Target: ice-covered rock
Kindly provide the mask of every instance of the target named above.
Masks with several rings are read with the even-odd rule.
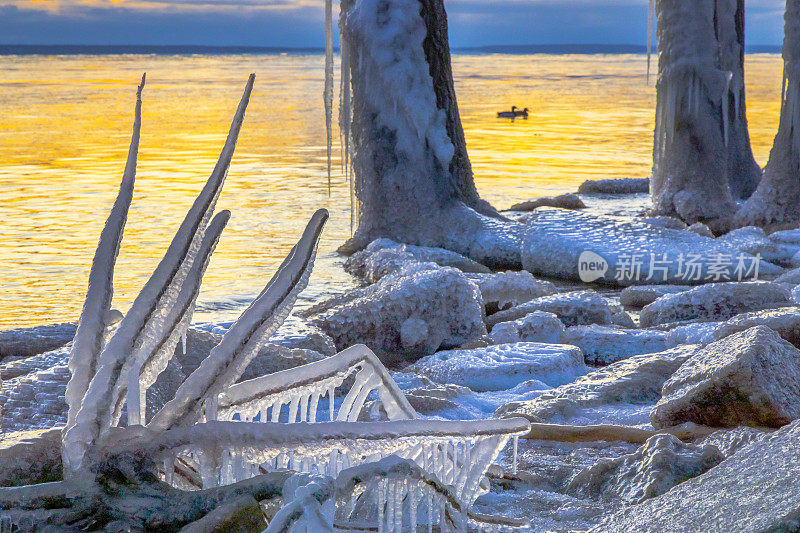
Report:
[[[61,427],[45,430],[3,433],[0,442],[0,487],[9,487],[58,481],[62,479],[61,444]]]
[[[281,326],[269,339],[269,343],[285,347],[291,349],[300,349],[309,350],[320,353],[326,356],[330,356],[336,353],[336,347],[332,339],[320,329],[310,324],[306,321],[300,318],[290,315]]]
[[[574,326],[567,329],[563,337],[565,343],[577,346],[583,351],[585,360],[588,364],[601,365],[607,365],[635,355],[656,353],[666,350],[669,346],[665,332],[653,330],[627,329],[596,325]]]
[[[637,505],[624,508],[591,531],[614,533],[625,531],[796,531],[800,522],[800,493],[797,489],[797,481],[800,476],[800,455],[797,451],[800,440],[800,422],[796,422],[767,437],[757,440],[704,474],[682,483],[665,494]]]
[[[786,308],[765,310],[737,315],[727,321],[720,324],[713,330],[713,340],[719,340],[739,332],[761,325],[768,327],[776,332],[783,338],[800,349],[800,307],[786,307]]]
[[[452,268],[442,268],[437,270],[426,271],[407,276],[387,276],[377,283],[369,294],[348,302],[312,319],[311,324],[320,328],[334,340],[339,350],[360,343],[365,344],[378,354],[385,363],[392,365],[413,361],[422,356],[431,354],[441,348],[456,347],[485,335],[483,302],[477,286],[462,273]]]
[[[742,448],[750,444],[770,435],[770,432],[762,429],[745,426],[740,426],[732,429],[721,429],[712,433],[700,441],[700,445],[710,445],[716,447],[726,459]]]
[[[656,216],[644,217],[637,219],[640,221],[651,226],[656,227],[679,230],[683,230],[688,228],[687,224],[683,221],[677,218],[669,216],[665,216]]]
[[[645,194],[649,192],[649,179],[645,178],[622,178],[616,179],[589,180],[585,181],[579,186],[578,193],[581,194],[638,194],[643,193]]]
[[[536,298],[556,294],[559,290],[550,282],[536,279],[533,275],[526,271],[507,271],[493,274],[468,274],[467,277],[475,282],[479,288],[488,313],[493,313],[499,310],[503,310],[529,301]]]
[[[495,324],[490,334],[492,341],[497,344],[510,343],[522,341],[529,342],[552,343],[556,344],[561,342],[566,329],[563,323],[555,314],[542,311],[535,311],[517,320]]]
[[[636,329],[637,325],[632,316],[627,312],[625,310],[623,306],[612,301],[608,303],[612,313],[611,322],[614,326],[625,329]]]
[[[512,205],[509,209],[511,211],[532,211],[539,207],[553,207],[565,209],[583,209],[587,207],[577,194],[566,193],[555,197],[540,197],[533,200],[526,201]]]
[[[769,235],[769,239],[774,242],[779,244],[783,244],[796,245],[800,246],[800,229],[794,229],[788,230],[778,231],[774,232]]]
[[[555,314],[566,326],[597,324],[612,324],[612,310],[607,301],[597,292],[589,290],[564,293],[558,293],[553,295],[537,298],[517,306],[499,312],[487,317],[487,323],[491,326],[504,322],[513,321],[523,317],[535,311],[541,311]]]
[[[783,339],[774,331],[764,326],[758,326],[711,344],[684,363],[664,385],[661,399],[650,414],[651,423],[657,428],[667,427],[689,422],[716,427],[734,427],[741,425],[780,427],[800,417],[800,351]]]
[[[612,458],[603,458],[594,465],[578,473],[570,482],[568,492],[582,497],[629,504],[635,504],[665,493],[676,485],[703,473],[716,466],[724,459],[718,448],[709,445],[701,446],[684,443],[674,436],[667,434],[660,434],[649,438],[635,453]]]
[[[238,532],[259,532],[264,531],[268,524],[260,504],[252,495],[244,494],[223,503],[200,519],[185,526],[181,529],[181,533],[199,533],[233,531]]]
[[[676,294],[690,289],[692,287],[677,285],[641,285],[627,287],[620,292],[620,303],[627,308],[641,308],[653,302],[662,296],[669,294]]]
[[[640,314],[641,327],[650,327],[655,325],[697,319],[711,321],[726,320],[738,314],[765,309],[784,307],[791,304],[791,299],[785,289],[773,283],[762,281],[747,282],[711,283],[681,293],[665,295],[643,308]]]
[[[621,416],[627,416],[626,412],[633,412],[633,419],[623,423],[646,424],[650,408],[660,399],[663,384],[682,364],[699,350],[700,346],[686,345],[655,354],[638,355],[591,372],[573,382],[544,393],[536,399],[525,401],[514,401],[503,406],[496,412],[498,416],[517,414],[548,422],[562,423],[592,424],[607,421],[619,423]]]
[[[640,221],[622,221],[615,218],[559,209],[543,208],[535,211],[527,224],[522,244],[522,266],[531,273],[588,282],[597,281],[624,286],[642,284],[698,284],[710,281],[750,279],[759,275],[778,275],[782,269],[716,240],[700,236],[690,232],[653,227]]]
[[[765,260],[780,265],[791,265],[793,256],[800,250],[800,245],[784,244],[777,243],[767,237],[763,229],[755,226],[746,226],[732,231],[718,238],[717,241],[731,246],[743,252],[753,255],[757,254]]]
[[[705,224],[701,222],[696,222],[685,229],[698,235],[710,238],[715,238],[715,236],[709,227]]]
[[[669,346],[676,346],[684,344],[707,344],[714,341],[714,332],[721,322],[716,321],[712,322],[702,322],[679,325],[668,330],[666,338]]]
[[[792,285],[796,285],[800,284],[800,268],[796,268],[788,271],[774,279],[774,283],[781,284]]]
[[[380,238],[373,241],[362,251],[357,252],[348,258],[345,264],[345,268],[349,273],[374,283],[387,274],[398,270],[403,265],[409,262],[434,263],[441,266],[450,266],[469,273],[490,273],[489,268],[460,254],[439,248],[417,246],[398,243],[389,239]]]
[[[0,331],[0,361],[9,358],[24,358],[51,351],[61,347],[72,341],[78,326],[74,323],[63,323]]]
[[[582,354],[578,348],[566,345],[520,342],[520,343],[496,345],[481,349],[441,351],[421,359],[406,369],[427,377],[438,383],[453,384],[467,387],[474,391],[504,390],[509,389],[525,381],[534,379],[551,386],[556,386],[567,383],[586,373],[586,369]]]

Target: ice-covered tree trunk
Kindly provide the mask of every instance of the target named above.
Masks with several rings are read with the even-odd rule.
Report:
[[[448,41],[446,16],[442,0],[350,0],[341,2],[340,29],[350,62],[352,162],[358,206],[358,225],[353,238],[343,248],[344,252],[359,249],[375,238],[386,237],[405,243],[444,247],[492,265],[519,266],[519,245],[521,226],[500,218],[492,207],[479,199],[473,180],[454,91]]]
[[[742,207],[736,217],[736,225],[781,225],[800,221],[800,0],[787,0],[785,16],[785,35],[783,45],[784,73],[780,120],[778,129],[762,181],[754,194]]]
[[[753,157],[746,115],[744,73],[745,29],[744,0],[717,2],[717,24],[720,48],[720,69],[732,72],[730,89],[727,99],[729,123],[728,127],[727,166],[730,191],[734,198],[747,198],[754,193],[763,173]]]
[[[753,191],[759,172],[750,152],[744,105],[743,60],[743,16],[739,0],[698,0],[690,3],[680,0],[657,0],[656,5],[658,19],[659,71],[651,192],[655,213],[676,215],[689,222],[718,220],[728,218],[735,209],[734,196],[745,196]]]

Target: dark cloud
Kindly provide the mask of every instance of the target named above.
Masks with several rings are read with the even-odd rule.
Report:
[[[312,6],[298,4],[297,0],[180,0],[169,2],[158,0],[137,0],[137,6],[153,3],[153,8],[126,7],[124,1],[99,7],[65,3],[60,10],[47,11],[3,5],[0,0],[0,44],[182,44],[305,47],[323,46],[321,2]],[[646,0],[494,0],[447,0],[452,45],[456,47],[481,46],[495,44],[584,43],[643,44],[646,37]],[[783,0],[749,0],[747,15],[748,43],[753,44],[779,44],[782,39]]]

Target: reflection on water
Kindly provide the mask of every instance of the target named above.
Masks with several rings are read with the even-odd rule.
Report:
[[[132,56],[0,57],[0,303],[0,329],[77,319],[85,292],[89,266],[99,233],[118,187],[129,143],[136,84],[143,70],[148,73],[136,190],[115,275],[115,307],[125,311],[166,248],[181,219],[214,166],[248,73],[257,72],[256,86],[219,207],[234,213],[205,277],[197,321],[233,318],[264,285],[295,241],[314,209],[326,206],[332,213],[309,290],[304,293],[305,306],[328,292],[353,285],[333,251],[349,234],[349,193],[343,177],[336,173],[332,197],[327,197],[323,111],[321,107],[323,58],[317,55],[207,56]],[[643,56],[458,55],[452,60],[462,119],[480,194],[501,209],[518,200],[546,194],[572,191],[585,179],[648,176],[651,157],[654,89],[645,85]],[[777,125],[782,64],[778,55],[748,56],[748,113],[754,152],[762,165],[766,160]],[[531,108],[529,120],[497,120],[495,113],[512,105]]]

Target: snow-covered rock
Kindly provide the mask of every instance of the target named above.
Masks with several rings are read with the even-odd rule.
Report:
[[[780,265],[792,265],[793,261],[793,256],[800,250],[800,246],[791,244],[779,244],[768,238],[763,229],[755,226],[746,226],[732,231],[718,238],[717,241],[731,246],[743,252],[753,255],[757,254],[765,260]]]
[[[533,275],[526,271],[507,271],[493,274],[467,274],[468,278],[474,281],[478,286],[488,313],[491,313],[521,304],[540,297],[556,294],[558,290],[553,283],[536,279]]]
[[[442,268],[405,276],[389,275],[373,286],[368,294],[333,308],[311,320],[311,324],[321,329],[331,337],[339,350],[361,343],[366,344],[387,364],[394,365],[415,360],[422,356],[431,354],[441,348],[456,347],[487,334],[483,321],[484,311],[483,301],[477,286],[462,273],[452,268]]]
[[[591,531],[614,533],[625,531],[692,531],[797,531],[800,520],[800,493],[797,489],[797,481],[800,476],[800,455],[797,451],[800,440],[800,422],[795,422],[770,436],[755,441],[704,474],[682,483],[665,494],[637,505],[623,508]]]
[[[664,385],[661,399],[650,414],[650,421],[656,429],[690,422],[717,427],[734,427],[741,425],[780,427],[800,417],[800,351],[783,339],[774,331],[764,326],[757,326],[706,346],[702,351],[684,363]]]
[[[578,193],[581,194],[637,194],[649,192],[649,179],[645,178],[622,178],[616,179],[589,180],[585,181],[579,186]]]
[[[709,227],[705,224],[701,222],[696,222],[685,229],[698,235],[710,238],[715,238],[715,236]]]
[[[630,314],[626,312],[623,306],[612,301],[608,303],[612,313],[611,323],[615,326],[626,329],[636,329],[637,325]]]
[[[573,382],[544,393],[536,399],[525,401],[515,401],[504,405],[496,412],[498,416],[517,414],[552,423],[569,423],[582,425],[607,422],[633,424],[647,424],[650,409],[660,398],[663,384],[685,361],[698,352],[700,346],[688,345],[653,354],[637,355],[591,372]]]
[[[641,308],[653,302],[662,296],[669,294],[676,294],[690,289],[692,287],[677,285],[642,285],[627,287],[620,292],[620,303],[627,308]]]
[[[717,465],[723,460],[723,456],[717,448],[709,445],[701,446],[684,443],[672,435],[660,434],[650,438],[634,453],[618,457],[602,459],[592,466],[578,473],[570,482],[568,492],[583,497],[627,504],[635,504],[665,493],[676,485],[703,473]]]
[[[389,239],[375,239],[364,250],[357,252],[346,260],[345,269],[353,275],[376,283],[380,278],[389,273],[397,270],[404,264],[410,262],[434,263],[441,266],[450,266],[469,273],[487,273],[491,272],[489,268],[460,254],[439,248],[417,246],[398,243]]]
[[[796,285],[800,284],[800,268],[796,268],[788,271],[774,279],[774,283],[781,284],[792,285]]]
[[[78,326],[74,323],[64,323],[60,324],[53,324],[34,327],[0,331],[0,361],[9,358],[24,358],[51,351],[61,347],[72,341]]]
[[[791,300],[786,290],[775,284],[763,281],[745,282],[713,283],[694,288],[688,291],[663,296],[643,308],[640,314],[640,324],[644,327],[650,327],[655,325],[697,319],[710,321],[726,320],[738,314],[765,309],[784,307],[791,304]]]
[[[498,323],[516,320],[536,311],[542,311],[555,314],[566,326],[597,324],[612,324],[612,310],[607,301],[595,291],[586,290],[558,294],[537,298],[517,306],[499,312],[487,317],[487,323],[491,326]]]
[[[490,334],[492,341],[497,344],[510,343],[522,341],[529,342],[552,343],[561,343],[566,328],[562,322],[555,314],[542,311],[535,311],[517,320],[495,324]]]
[[[464,386],[476,391],[503,390],[510,389],[525,381],[534,379],[551,386],[558,386],[570,382],[587,371],[581,351],[577,347],[567,345],[520,342],[520,343],[496,345],[481,349],[441,351],[421,359],[406,369],[427,377],[436,382]]]
[[[522,266],[532,273],[587,282],[596,281],[624,286],[642,284],[698,284],[710,281],[751,279],[756,275],[779,275],[782,269],[716,240],[700,236],[690,232],[653,227],[640,221],[622,221],[615,218],[559,209],[543,208],[535,211],[527,224],[522,243]]]
[[[775,331],[783,338],[800,349],[800,307],[787,307],[786,308],[765,310],[737,315],[727,321],[720,324],[713,331],[713,340],[719,340],[734,334],[751,328],[760,325],[766,326]]]
[[[532,211],[539,207],[553,207],[565,209],[583,209],[587,207],[582,200],[575,194],[568,193],[553,197],[540,197],[533,200],[526,201],[512,205],[509,209],[511,211]]]
[[[637,219],[640,221],[651,226],[670,229],[681,230],[687,229],[687,224],[683,221],[677,218],[669,216],[665,216],[656,216],[644,217]]]
[[[607,365],[635,355],[657,353],[665,350],[669,347],[665,332],[653,330],[625,329],[596,325],[574,326],[567,329],[563,337],[565,343],[577,346],[583,351],[585,360],[588,364],[601,365]]]

